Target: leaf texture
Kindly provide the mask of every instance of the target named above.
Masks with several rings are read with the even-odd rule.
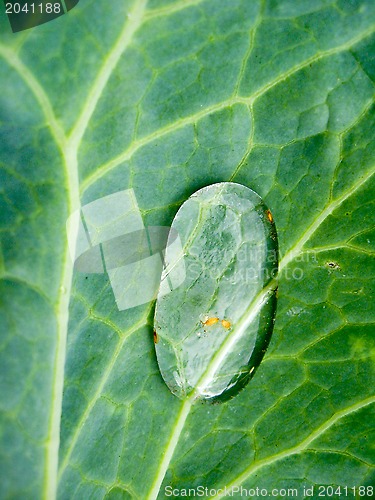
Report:
[[[374,329],[375,311],[374,154],[375,4],[370,0],[305,1],[283,0],[131,0],[82,0],[71,12],[49,23],[13,35],[0,4],[0,203],[1,445],[1,498],[89,499],[163,499],[167,488],[230,487],[299,488],[324,484],[353,486],[374,484]],[[192,405],[174,398],[160,377],[152,341],[153,303],[119,312],[106,273],[87,274],[73,271],[65,225],[68,216],[81,206],[121,190],[133,188],[145,225],[169,226],[181,204],[199,188],[223,180],[241,183],[258,192],[271,210],[277,227],[280,252],[278,309],[272,342],[254,378],[236,398],[219,405]]]

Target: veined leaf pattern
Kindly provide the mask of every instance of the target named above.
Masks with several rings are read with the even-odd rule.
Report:
[[[8,498],[82,499],[87,498],[165,498],[165,486],[222,488],[233,486],[274,488],[326,484],[354,486],[374,483],[373,429],[374,395],[374,152],[375,4],[370,0],[318,0],[314,2],[287,0],[112,0],[82,0],[70,13],[37,28],[13,34],[0,4],[0,76],[1,366],[1,497]],[[192,405],[174,398],[159,375],[152,338],[153,304],[119,312],[106,274],[73,273],[64,222],[80,206],[123,189],[134,189],[145,225],[168,226],[182,203],[201,186],[230,180],[250,187],[264,199],[277,224],[280,252],[278,309],[272,342],[252,382],[233,400],[216,406]]]

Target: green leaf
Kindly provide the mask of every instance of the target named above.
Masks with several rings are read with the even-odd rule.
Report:
[[[266,350],[271,336],[276,308],[277,238],[271,214],[258,195],[246,187],[235,183],[218,183],[206,187],[193,194],[181,207],[173,221],[164,260],[165,270],[161,277],[160,287],[157,299],[154,325],[157,360],[163,377],[171,392],[183,399],[188,398],[193,404],[196,399],[223,400],[233,396],[248,383]]]
[[[375,115],[374,98],[375,3],[371,0],[262,0],[111,0],[82,0],[69,13],[36,28],[13,34],[0,4],[0,273],[0,385],[1,397],[0,458],[2,498],[63,499],[120,498],[161,499],[167,496],[166,487],[185,488],[297,488],[301,498],[305,487],[322,485],[365,486],[375,482],[373,441],[374,393],[374,262]],[[73,272],[65,224],[69,216],[82,206],[122,190],[133,189],[146,227],[170,225],[180,205],[199,188],[222,181],[234,181],[257,191],[272,212],[277,229],[280,249],[278,310],[271,344],[253,379],[234,399],[218,405],[192,405],[173,396],[159,373],[152,336],[153,303],[119,311],[107,274]]]

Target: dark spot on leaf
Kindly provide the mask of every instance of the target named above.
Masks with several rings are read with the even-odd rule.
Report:
[[[335,269],[339,270],[340,268],[339,264],[335,262],[331,261],[329,262],[327,262],[326,265],[328,267],[331,269]]]

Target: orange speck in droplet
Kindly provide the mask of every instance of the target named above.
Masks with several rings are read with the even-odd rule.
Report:
[[[272,224],[273,220],[273,217],[271,212],[269,211],[271,210],[267,210],[266,213],[268,219]]]
[[[155,344],[157,344],[159,341],[159,337],[156,331],[154,329],[153,334],[153,339]]]
[[[209,318],[205,321],[202,323],[206,326],[211,326],[215,324],[219,321],[219,318],[215,317],[211,317]]]
[[[227,320],[223,319],[221,322],[224,328],[229,329],[231,327],[231,323]]]

